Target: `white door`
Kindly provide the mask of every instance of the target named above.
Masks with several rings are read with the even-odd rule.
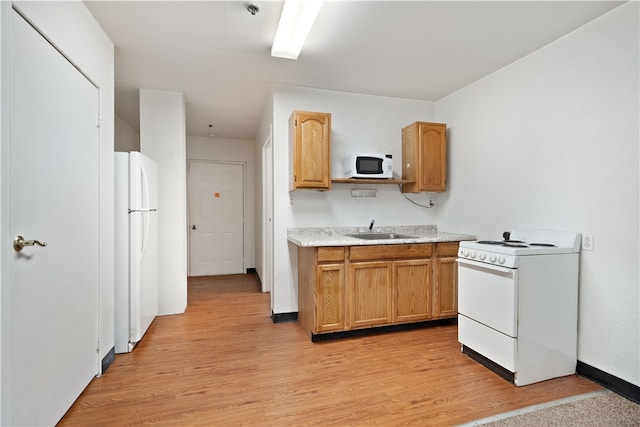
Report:
[[[11,132],[9,152],[10,160],[9,230],[11,237],[5,235],[4,247],[12,248],[9,239],[19,235],[28,240],[37,239],[47,246],[26,246],[19,252],[11,251],[9,302],[9,348],[3,347],[2,364],[9,363],[8,369],[3,368],[3,383],[8,385],[9,396],[2,394],[3,405],[7,404],[10,414],[3,413],[3,421],[10,425],[55,425],[98,371],[100,361],[97,349],[98,319],[98,90],[70,63],[19,15],[11,11],[11,95],[10,122]]]
[[[195,276],[233,274],[244,273],[244,164],[238,164],[194,161],[190,163],[189,179],[190,219],[190,275]]]

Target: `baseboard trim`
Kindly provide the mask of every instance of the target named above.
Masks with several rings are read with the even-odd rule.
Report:
[[[640,403],[640,387],[626,381],[578,360],[576,370],[578,374],[628,399],[637,403]]]
[[[292,312],[288,313],[272,313],[272,319],[273,323],[279,323],[297,321],[298,317],[298,312]]]
[[[263,287],[261,279],[256,269],[254,268],[247,268],[247,274],[254,274],[256,278],[258,287],[258,288],[262,293],[262,287]]]
[[[453,318],[449,319],[442,319],[418,322],[393,325],[343,331],[319,334],[311,334],[311,342],[317,342],[336,339],[362,336],[406,330],[419,329],[429,327],[456,324],[457,322],[457,318]]]
[[[469,357],[498,375],[511,383],[514,383],[515,377],[514,373],[496,363],[490,359],[470,348],[465,345],[462,345],[462,353],[467,355]]]
[[[104,374],[115,360],[115,347],[112,347],[105,357],[102,360],[101,369],[101,373]]]

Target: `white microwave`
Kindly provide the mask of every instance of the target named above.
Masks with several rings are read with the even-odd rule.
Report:
[[[385,179],[393,177],[393,162],[391,154],[375,154],[355,153],[344,159],[344,176],[347,178],[360,178]]]

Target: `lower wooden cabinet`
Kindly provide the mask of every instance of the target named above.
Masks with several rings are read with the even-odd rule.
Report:
[[[433,316],[436,318],[442,318],[453,317],[457,315],[457,267],[455,258],[437,258],[434,262],[434,287],[433,310]]]
[[[326,264],[324,265],[318,265],[316,269],[317,280],[316,291],[316,328],[318,332],[324,332],[340,330],[344,330],[344,264]]]
[[[458,242],[340,247],[298,247],[298,294],[299,300],[298,319],[305,330],[312,335],[326,333],[446,318],[457,317],[457,293],[456,258]]]
[[[299,247],[298,252],[298,319],[305,330],[314,334],[328,332],[341,331],[345,329],[345,267],[344,263],[346,247]]]
[[[431,306],[432,282],[431,269],[432,261],[429,259],[422,259],[418,260],[395,261],[393,268],[393,279],[395,294],[393,308],[393,322],[411,322],[427,320],[431,317]]]
[[[348,283],[347,287],[350,312],[349,327],[350,329],[382,325],[391,323],[392,317],[392,265],[388,262],[381,261],[377,262],[365,262],[351,263],[349,266]]]

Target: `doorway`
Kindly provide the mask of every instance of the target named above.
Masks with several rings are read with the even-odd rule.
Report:
[[[234,274],[244,273],[244,252],[245,230],[244,212],[245,188],[245,163],[205,161],[189,161],[189,256],[190,276],[200,276]]]

